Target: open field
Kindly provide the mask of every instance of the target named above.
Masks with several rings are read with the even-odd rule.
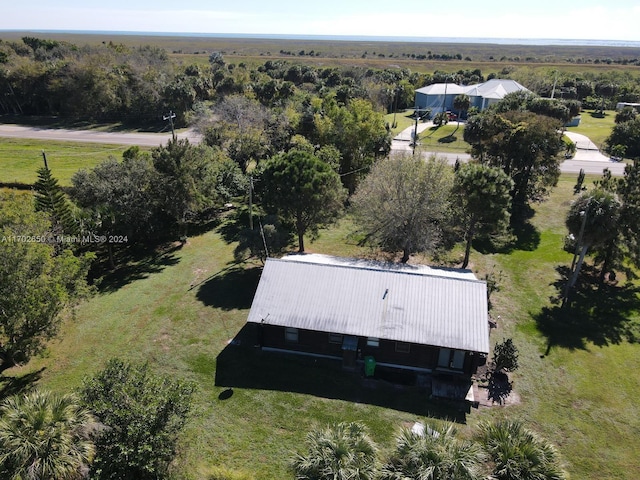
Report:
[[[88,143],[60,142],[7,138],[0,138],[0,184],[17,184],[32,185],[37,179],[37,169],[43,166],[42,151],[46,153],[48,164],[54,175],[62,186],[70,186],[72,174],[83,168],[91,168],[112,156],[122,159],[122,154],[129,146]]]
[[[236,264],[233,260],[234,213],[216,229],[191,239],[182,249],[166,248],[143,261],[123,267],[103,280],[101,292],[77,308],[74,317],[67,320],[57,341],[52,342],[44,357],[11,372],[15,375],[40,371],[39,386],[63,392],[74,388],[112,356],[150,362],[156,370],[199,383],[196,406],[182,443],[178,463],[188,479],[205,479],[214,465],[243,470],[261,479],[288,478],[287,462],[311,427],[333,421],[358,420],[368,424],[376,441],[386,448],[401,425],[428,417],[458,419],[463,433],[484,419],[499,417],[520,418],[557,445],[574,479],[624,479],[640,475],[637,459],[637,437],[640,430],[640,413],[636,399],[640,394],[640,370],[633,368],[640,352],[639,344],[627,342],[637,325],[639,307],[637,293],[630,289],[614,294],[626,299],[624,311],[618,316],[601,308],[571,310],[571,321],[557,313],[549,299],[557,294],[555,283],[572,258],[560,248],[566,231],[562,220],[572,198],[573,176],[564,176],[548,202],[538,206],[529,234],[523,236],[518,249],[502,253],[471,253],[472,268],[481,276],[490,271],[498,278],[500,290],[492,296],[494,318],[500,317],[492,341],[512,336],[520,351],[520,370],[512,377],[522,403],[505,407],[482,407],[466,415],[433,403],[410,389],[365,388],[358,377],[343,373],[336,366],[294,357],[270,355],[254,350],[243,328],[259,276],[259,263]],[[349,256],[371,254],[371,250],[358,246],[352,236],[354,228],[348,216],[309,245],[309,251]],[[449,256],[448,265],[455,265],[458,250]],[[240,346],[228,345],[239,334]]]
[[[285,59],[297,62],[328,66],[337,65],[350,65],[368,68],[407,68],[417,72],[431,72],[435,70],[454,72],[459,70],[480,68],[484,75],[498,72],[506,65],[514,66],[527,65],[537,68],[557,68],[572,71],[586,71],[601,72],[623,69],[640,75],[637,65],[622,65],[614,62],[640,58],[640,48],[609,46],[560,46],[512,45],[481,43],[430,43],[399,41],[352,40],[240,38],[220,38],[204,36],[139,35],[107,33],[80,33],[0,31],[0,39],[17,40],[26,35],[72,42],[79,45],[109,43],[122,44],[130,46],[153,45],[164,49],[174,58],[186,64],[195,63],[207,63],[210,52],[219,51],[232,63],[256,64],[275,59]],[[429,55],[451,57],[445,61],[435,58],[428,59]],[[423,55],[427,58],[415,59]]]

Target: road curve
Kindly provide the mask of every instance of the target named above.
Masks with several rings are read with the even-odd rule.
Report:
[[[171,137],[170,133],[114,132],[104,132],[88,130],[54,129],[24,126],[12,124],[0,124],[0,137],[11,138],[22,138],[43,140],[95,143],[122,145],[134,145],[150,147],[155,147],[166,144]],[[564,161],[561,165],[561,172],[578,174],[581,168],[588,174],[601,175],[604,169],[608,168],[614,176],[623,176],[625,163],[612,161],[597,151],[585,149],[578,149],[574,158]],[[452,165],[456,160],[467,161],[471,157],[467,154],[461,153],[423,152],[423,156],[435,154],[446,157]],[[409,140],[392,140],[392,151],[412,151]],[[186,138],[195,143],[200,142],[201,137],[191,129],[178,133],[178,138]]]

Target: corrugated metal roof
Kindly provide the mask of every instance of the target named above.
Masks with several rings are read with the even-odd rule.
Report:
[[[502,99],[506,94],[521,90],[528,91],[525,87],[513,80],[499,79],[492,79],[482,83],[466,86],[462,86],[455,84],[448,83],[448,84],[443,83],[433,84],[417,89],[416,92],[427,95],[443,95],[446,90],[447,95],[454,94],[466,94],[472,97],[480,97],[494,99]]]
[[[370,262],[365,266],[347,262],[343,264],[267,259],[252,305],[248,321],[325,332],[371,337],[485,353],[489,353],[489,340],[487,316],[487,294],[485,282],[467,278],[456,272],[433,274],[426,270],[415,271],[404,268],[390,268],[388,264],[377,264]]]
[[[416,92],[425,94],[430,95],[456,95],[460,94],[465,93],[465,87],[452,83],[435,83],[421,88],[416,90]]]

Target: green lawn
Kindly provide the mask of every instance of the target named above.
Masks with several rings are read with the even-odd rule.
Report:
[[[440,416],[455,416],[455,412],[442,412],[407,390],[400,400],[396,392],[369,392],[360,388],[352,377],[295,357],[264,357],[251,349],[239,350],[226,346],[244,325],[258,276],[258,264],[233,265],[233,244],[227,244],[217,230],[191,239],[183,249],[166,253],[114,283],[120,288],[109,289],[79,307],[44,357],[22,369],[23,373],[45,367],[40,385],[62,392],[74,387],[114,355],[134,360],[149,360],[158,370],[199,383],[195,412],[184,438],[179,463],[188,473],[187,478],[203,478],[216,465],[245,470],[260,478],[287,478],[286,461],[313,425],[342,420],[362,420],[370,426],[376,440],[388,447],[394,433],[401,424],[421,419],[431,409]],[[471,254],[476,271],[501,271],[501,291],[493,295],[494,316],[502,316],[493,341],[512,335],[521,351],[521,369],[515,376],[515,387],[522,398],[521,405],[479,409],[465,418],[470,427],[486,417],[504,416],[522,418],[558,446],[574,478],[627,478],[640,473],[636,460],[635,440],[640,426],[636,399],[640,391],[640,374],[633,366],[639,346],[616,340],[597,347],[588,340],[583,348],[553,347],[544,358],[548,343],[533,320],[554,293],[555,266],[569,263],[571,257],[560,250],[564,229],[560,212],[567,208],[575,178],[564,177],[550,201],[540,206],[534,219],[539,235],[536,249],[489,255]],[[369,254],[350,237],[353,227],[347,218],[309,245],[312,251],[345,255]],[[218,396],[230,385],[235,386],[232,397],[222,401]],[[223,383],[216,387],[216,373]]]
[[[415,121],[412,117],[414,109],[407,109],[409,110],[400,111],[393,113],[385,115],[385,123],[392,127],[395,119],[396,127],[391,130],[393,136],[397,135],[405,129],[415,124]]]
[[[183,248],[158,250],[154,257],[122,269],[104,279],[102,292],[76,308],[42,358],[10,373],[17,376],[42,369],[39,386],[62,392],[78,387],[84,378],[97,370],[113,355],[135,361],[149,361],[155,369],[177,378],[193,379],[199,385],[193,414],[182,441],[177,465],[188,479],[205,479],[215,466],[244,471],[259,479],[290,478],[286,462],[300,446],[308,429],[328,422],[357,420],[368,424],[375,440],[387,449],[400,426],[431,417],[464,420],[460,427],[466,433],[481,420],[499,417],[519,418],[557,445],[574,479],[620,479],[640,476],[636,449],[640,420],[637,398],[640,394],[640,371],[634,367],[640,352],[638,344],[625,341],[632,326],[628,319],[638,320],[637,294],[631,295],[624,318],[598,315],[587,309],[576,310],[573,323],[558,314],[549,299],[558,293],[553,284],[559,278],[555,268],[569,265],[572,256],[560,250],[565,231],[563,218],[572,198],[573,176],[563,176],[550,200],[538,206],[528,238],[522,248],[506,253],[472,253],[471,266],[481,276],[490,271],[499,278],[500,290],[492,296],[494,319],[499,315],[499,328],[492,333],[492,342],[511,336],[520,350],[520,369],[512,378],[522,403],[505,407],[480,408],[467,415],[431,402],[411,389],[367,389],[354,377],[338,368],[299,357],[265,355],[253,349],[251,333],[243,329],[259,275],[260,263],[235,264],[225,222],[213,231],[191,238]],[[372,254],[370,250],[357,244],[349,217],[344,219],[307,246],[310,251],[349,256]],[[547,306],[558,324],[546,322],[542,312]],[[229,341],[239,334],[240,346],[229,346]],[[232,396],[221,394],[233,386]]]
[[[470,146],[463,140],[464,124],[462,123],[458,126],[457,122],[451,122],[446,125],[438,128],[435,127],[422,131],[419,136],[420,145],[423,150],[433,152],[442,152],[465,153]],[[415,120],[412,118],[413,110],[408,110],[396,113],[395,120],[397,127],[391,131],[394,137],[404,130],[415,125]],[[390,125],[393,125],[394,117],[394,113],[385,115],[385,122]]]
[[[129,146],[112,145],[92,143],[58,142],[46,140],[36,140],[5,138],[0,138],[0,184],[17,184],[32,185],[37,179],[37,169],[43,166],[42,151],[46,153],[49,168],[62,186],[69,186],[71,177],[76,171],[82,168],[91,168],[111,156],[121,158],[123,153]]]
[[[592,142],[596,144],[600,148],[602,148],[604,141],[611,133],[612,129],[615,124],[614,120],[616,113],[615,111],[605,111],[605,115],[602,119],[593,115],[593,111],[589,110],[581,111],[581,120],[579,126],[575,127],[568,127],[568,129],[566,130],[585,135],[590,138]]]

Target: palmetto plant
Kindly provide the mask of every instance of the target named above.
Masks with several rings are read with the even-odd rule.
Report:
[[[353,423],[341,423],[324,428],[311,431],[307,436],[306,443],[308,449],[306,454],[297,454],[292,461],[292,466],[296,480],[371,480],[376,478],[377,466],[377,448],[362,424]]]
[[[560,464],[559,458],[554,446],[531,431],[525,428],[518,422],[501,421],[494,423],[484,423],[480,425],[479,439],[491,459],[493,465],[492,478],[498,480],[563,480],[567,478]]]
[[[15,480],[70,480],[84,477],[96,450],[88,435],[97,424],[91,413],[80,405],[75,397],[71,395],[58,396],[45,392],[34,391],[25,395],[17,395],[9,398],[0,405],[0,477]]]
[[[456,429],[450,425],[439,429],[427,428],[425,434],[419,435],[407,429],[402,430],[397,439],[397,445],[388,462],[382,467],[381,480],[404,480],[408,479],[425,480],[474,480],[482,478],[484,455],[479,445],[473,442],[456,438]]]

